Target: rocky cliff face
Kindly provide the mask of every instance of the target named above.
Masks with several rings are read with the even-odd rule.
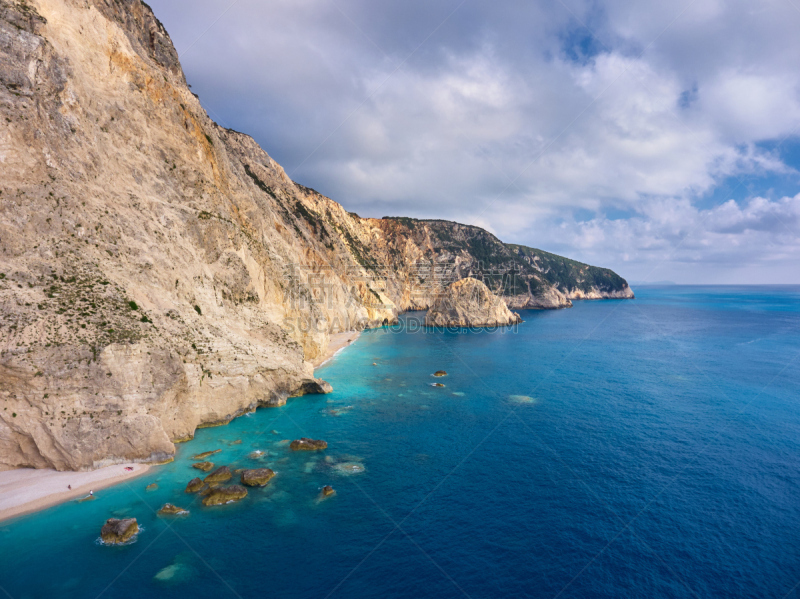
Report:
[[[569,280],[561,281],[554,256],[525,248],[519,253],[481,229],[437,221],[358,218],[335,202],[294,182],[250,137],[215,125],[187,86],[171,39],[147,6],[138,0],[0,0],[0,469],[19,467],[91,468],[119,461],[168,459],[174,452],[173,442],[190,438],[197,427],[219,424],[261,405],[280,405],[290,396],[329,389],[314,377],[310,361],[323,353],[331,333],[393,322],[400,310],[429,307],[437,294],[455,279],[478,275],[515,307],[562,307],[579,294],[589,297],[630,293],[617,275],[611,287],[588,275],[592,268],[574,263]],[[501,270],[507,265],[524,270],[522,281]]]
[[[464,278],[450,284],[446,289],[435,301],[427,313],[425,322],[426,326],[439,327],[501,327],[519,323],[521,319],[519,315],[510,311],[503,299],[493,294],[485,284],[473,278]]]

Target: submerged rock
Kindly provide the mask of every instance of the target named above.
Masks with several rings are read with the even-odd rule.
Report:
[[[187,485],[185,489],[185,493],[195,493],[201,490],[206,484],[199,478],[193,478]]]
[[[180,515],[189,514],[189,511],[183,508],[181,508],[170,503],[165,503],[157,512],[158,515]]]
[[[153,483],[146,486],[145,490],[149,492],[149,491],[153,491],[158,489],[158,485],[155,483]]]
[[[515,403],[522,404],[531,404],[536,403],[536,399],[532,397],[524,395],[510,395],[509,400]]]
[[[437,382],[438,383],[432,383],[431,386],[441,388],[445,387],[445,385]]]
[[[366,470],[362,464],[354,462],[344,462],[335,465],[334,468],[337,471],[342,474],[357,474],[362,473]]]
[[[101,530],[101,538],[104,544],[119,544],[128,542],[139,532],[139,528],[136,518],[118,519],[112,518],[107,520]]]
[[[268,468],[260,468],[256,469],[247,469],[242,471],[240,477],[241,483],[247,486],[264,486],[275,476],[275,472]]]
[[[261,450],[256,450],[247,455],[249,459],[253,459],[255,460],[263,458],[265,456],[265,452]]]
[[[221,448],[216,450],[208,451],[197,454],[193,456],[192,457],[193,460],[203,460],[208,457],[214,454],[221,452]]]
[[[426,315],[425,322],[426,326],[441,327],[486,327],[505,326],[521,322],[521,317],[517,314],[510,311],[503,299],[493,294],[483,282],[468,277],[450,284],[440,296],[436,298]]]
[[[432,376],[439,377],[447,376],[447,372],[443,370],[437,370]]]
[[[192,464],[192,468],[198,469],[204,472],[207,472],[214,468],[214,462],[204,461],[203,462],[199,462]]]
[[[213,483],[219,483],[228,481],[232,478],[232,474],[228,466],[222,466],[204,478],[204,482],[208,484]]]
[[[323,498],[328,497],[336,493],[332,486],[328,485],[325,485],[321,490],[321,497]]]
[[[295,450],[307,450],[309,451],[322,450],[327,448],[327,442],[323,440],[316,440],[304,437],[300,439],[292,441],[290,445],[290,449]]]
[[[204,498],[202,502],[204,506],[212,506],[225,504],[235,502],[240,500],[247,496],[248,492],[243,486],[237,485],[230,485],[232,486],[219,487],[212,489]]]

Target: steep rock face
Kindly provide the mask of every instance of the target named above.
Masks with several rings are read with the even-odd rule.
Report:
[[[404,309],[427,309],[444,288],[453,281],[468,277],[480,279],[496,294],[502,296],[510,307],[516,309],[549,309],[571,307],[571,299],[634,298],[626,281],[611,270],[595,267],[528,247],[504,243],[488,232],[478,227],[439,220],[422,220],[400,217],[370,219],[369,224],[380,232],[374,238],[373,246],[394,276],[401,280],[399,304]]]
[[[191,439],[197,427],[217,425],[258,407],[282,405],[290,396],[330,391],[330,385],[314,378],[311,362],[324,351],[331,333],[392,323],[402,309],[426,308],[452,280],[478,275],[516,307],[565,307],[569,295],[594,293],[576,276],[562,283],[524,258],[525,280],[509,279],[503,268],[515,268],[515,253],[486,231],[453,223],[404,219],[362,219],[317,192],[297,184],[249,136],[215,125],[189,90],[168,33],[141,0],[0,0],[0,469],[19,467],[91,468],[122,461],[162,461],[174,453],[173,441]]]
[[[461,327],[492,327],[507,326],[521,321],[519,315],[510,311],[504,300],[493,294],[485,284],[473,278],[464,278],[449,285],[445,291],[435,301],[427,313],[425,322],[426,326],[448,327],[452,326]]]
[[[287,397],[316,388],[310,361],[324,349],[334,319],[345,329],[374,325],[396,316],[391,308],[364,306],[367,282],[354,298],[351,281],[335,273],[362,269],[338,233],[324,244],[315,237],[301,207],[304,194],[250,137],[215,126],[188,89],[168,37],[145,5],[136,0],[83,2],[68,0],[42,0],[28,4],[1,1],[0,6],[0,161],[3,165],[0,177],[0,305],[3,335],[0,356],[0,468],[29,466],[65,469],[90,468],[126,460],[158,461],[174,453],[173,440],[191,438],[196,427],[224,422],[259,405],[281,405]],[[324,287],[331,301],[314,301],[320,293],[296,265],[333,263]]]

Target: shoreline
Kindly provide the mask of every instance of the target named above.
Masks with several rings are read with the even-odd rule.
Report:
[[[0,472],[0,522],[35,512],[88,495],[89,491],[97,491],[127,480],[142,476],[152,468],[151,464],[127,463],[108,466],[90,471],[59,471],[48,469],[23,468]],[[124,467],[132,467],[134,471],[126,471]],[[72,485],[71,490],[66,487]]]
[[[0,522],[39,511],[72,500],[86,496],[90,491],[97,491],[143,475],[152,468],[154,464],[125,463],[105,467],[90,471],[59,471],[47,469],[22,468],[0,472]],[[312,362],[314,369],[321,367],[358,339],[361,334],[360,330],[331,334],[329,344],[324,353]],[[132,467],[134,471],[126,471],[124,467]]]
[[[330,335],[330,341],[328,346],[323,354],[312,361],[315,370],[328,362],[340,352],[353,343],[360,337],[361,331],[347,331],[345,332],[337,333]]]

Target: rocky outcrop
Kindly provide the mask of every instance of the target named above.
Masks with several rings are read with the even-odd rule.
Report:
[[[193,455],[191,459],[196,460],[205,460],[205,458],[210,457],[210,456],[215,454],[221,452],[221,449],[215,449],[217,450],[212,450],[204,452],[203,452]]]
[[[493,294],[485,284],[475,279],[465,278],[450,284],[444,292],[437,298],[427,314],[425,320],[426,326],[439,327],[490,327],[507,326],[521,321],[519,315],[510,311],[506,305],[503,299]]]
[[[322,498],[325,498],[334,495],[336,492],[333,487],[329,485],[325,485],[321,490],[320,494]]]
[[[208,472],[214,468],[214,463],[206,461],[202,461],[204,462],[199,462],[192,464],[193,468],[200,470],[204,472]]]
[[[304,437],[300,439],[292,441],[290,445],[290,450],[307,451],[314,451],[326,449],[328,445],[326,441],[322,440],[316,440]]]
[[[208,484],[226,482],[232,478],[232,473],[228,466],[222,466],[204,478],[204,483]]]
[[[239,485],[229,485],[231,486],[213,488],[203,499],[202,503],[206,506],[213,506],[231,503],[238,501],[246,497],[248,493],[244,487]]]
[[[275,476],[275,472],[268,468],[261,468],[257,469],[246,469],[241,472],[240,477],[241,483],[246,486],[264,486]]]
[[[170,503],[165,503],[157,512],[158,515],[186,515],[190,512],[184,508],[181,508]]]
[[[101,539],[104,544],[111,545],[126,543],[130,541],[138,534],[139,530],[138,524],[136,518],[119,519],[111,518],[106,521],[101,530]]]
[[[206,486],[203,480],[197,477],[189,481],[185,489],[185,493],[196,493],[202,490]]]
[[[312,361],[323,354],[331,333],[394,323],[402,310],[427,307],[452,280],[479,275],[490,288],[521,298],[513,307],[559,307],[570,305],[565,293],[589,292],[590,282],[601,294],[621,291],[624,280],[584,265],[567,268],[559,259],[512,248],[482,229],[447,222],[404,219],[362,219],[318,192],[295,183],[251,137],[214,124],[188,87],[169,36],[147,5],[138,0],[0,0],[0,314],[0,468],[37,467],[78,470],[125,462],[162,462],[175,454],[174,442],[190,439],[198,427],[218,425],[261,407],[278,406],[301,394],[330,392],[330,385],[314,377]],[[520,285],[503,283],[517,264],[522,267]]]

